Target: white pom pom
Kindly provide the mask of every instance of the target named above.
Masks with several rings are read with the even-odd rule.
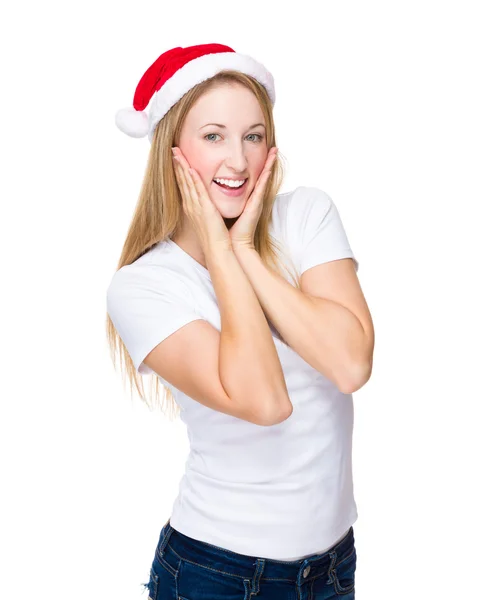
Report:
[[[138,111],[132,107],[129,107],[118,110],[115,116],[115,122],[118,128],[124,133],[132,137],[139,138],[145,137],[148,133],[149,126],[147,114],[143,111]]]

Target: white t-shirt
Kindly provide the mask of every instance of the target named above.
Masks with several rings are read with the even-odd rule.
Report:
[[[352,468],[353,395],[340,392],[336,386],[278,338],[278,332],[269,324],[282,367],[293,411],[288,419],[274,426],[260,426],[208,408],[184,394],[160,377],[161,382],[171,390],[181,409],[180,417],[187,427],[190,450],[170,519],[171,526],[190,537],[242,554],[279,560],[294,560],[327,550],[343,536],[357,519],[357,509],[353,493]],[[156,374],[141,361],[153,348],[174,332],[191,321],[203,318],[220,332],[221,322],[215,292],[208,270],[168,238],[157,244],[133,263],[116,271],[107,291],[107,311],[140,374]],[[286,250],[300,274],[316,264],[351,257],[358,272],[358,265],[349,244],[338,210],[330,197],[318,188],[302,186],[277,196],[274,203],[270,233]]]

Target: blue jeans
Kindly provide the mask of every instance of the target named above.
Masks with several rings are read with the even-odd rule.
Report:
[[[327,600],[335,599],[354,600],[354,587],[356,560],[353,525],[342,539],[326,552],[295,561],[282,561],[240,554],[186,536],[173,528],[169,519],[161,530],[150,571],[150,581],[141,585],[148,589],[151,600]]]

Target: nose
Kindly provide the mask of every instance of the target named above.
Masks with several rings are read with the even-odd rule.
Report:
[[[242,142],[238,143],[233,143],[228,146],[228,152],[226,160],[225,158],[225,163],[227,167],[236,173],[240,175],[246,175],[248,163],[246,157],[244,148]]]

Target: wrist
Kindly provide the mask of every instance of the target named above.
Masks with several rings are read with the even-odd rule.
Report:
[[[208,268],[208,265],[219,260],[223,260],[223,256],[233,255],[233,248],[231,244],[221,242],[223,243],[216,243],[210,244],[205,248],[204,253],[205,260]]]
[[[232,243],[232,248],[234,252],[234,253],[251,252],[251,251],[256,252],[256,250],[253,244],[241,243]]]

